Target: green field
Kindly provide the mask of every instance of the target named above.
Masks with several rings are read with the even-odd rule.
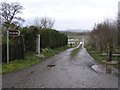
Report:
[[[85,35],[81,32],[65,32],[63,33],[67,34],[68,38],[71,39],[80,39],[81,41],[81,38]]]

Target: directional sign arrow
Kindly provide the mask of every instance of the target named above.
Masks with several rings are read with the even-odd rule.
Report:
[[[19,36],[20,35],[20,31],[18,30],[9,30],[9,35],[12,36]]]

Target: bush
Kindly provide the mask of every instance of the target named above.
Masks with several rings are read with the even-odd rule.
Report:
[[[43,29],[40,31],[41,39],[41,48],[53,48],[51,49],[61,47],[67,45],[68,38],[67,35],[64,34],[59,32],[59,31],[54,30],[50,29]]]
[[[52,49],[64,46],[68,45],[67,44],[68,39],[67,35],[64,34],[59,32],[60,31],[58,31],[51,29],[41,29],[34,26],[29,26],[31,27],[25,27],[21,29],[21,32],[24,37],[25,50],[28,51],[35,51],[36,49],[36,42],[37,34],[40,34],[40,38],[41,40],[40,39],[41,46],[40,44],[41,48],[42,49],[46,48],[50,48]]]
[[[28,27],[30,28],[26,27],[22,28],[21,32],[24,37],[25,51],[35,51],[36,47],[36,40],[38,32],[38,28],[33,26]]]

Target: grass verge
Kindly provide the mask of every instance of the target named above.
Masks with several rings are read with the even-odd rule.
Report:
[[[94,59],[100,62],[103,63],[102,61],[104,60],[107,61],[108,58],[107,55],[102,55],[102,56],[100,54],[102,54],[99,52],[93,49],[89,49],[87,48],[88,51],[89,53]],[[120,57],[119,56],[114,56],[112,58],[113,61],[120,60]],[[120,69],[120,64],[115,64],[113,65],[114,66]],[[109,64],[104,62],[104,64]],[[111,65],[112,65],[112,64]]]
[[[55,55],[56,54],[57,54],[62,51],[68,48],[69,47],[60,47],[62,48],[50,49],[46,49],[40,53],[42,54],[46,57],[42,58],[38,57],[34,54],[36,53],[31,52],[27,52],[25,55],[25,59],[10,61],[10,63],[9,64],[3,63],[2,66],[2,71],[1,69],[0,73],[4,74],[16,71],[24,69],[36,64],[41,62],[42,61]]]
[[[76,56],[79,51],[81,47],[81,46],[77,48],[76,48],[71,52],[70,56],[72,57]]]

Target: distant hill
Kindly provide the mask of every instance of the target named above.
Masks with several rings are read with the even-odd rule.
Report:
[[[77,29],[69,29],[65,30],[62,31],[66,32],[87,32],[91,30],[87,30]]]
[[[86,30],[74,29],[66,29],[68,30],[64,30],[60,31],[60,32],[64,33],[68,35],[68,34],[72,34],[83,35],[87,34],[91,31],[90,30]]]
[[[90,33],[90,30],[84,30],[72,29],[67,29],[69,30],[65,30],[59,31],[65,34],[67,34],[68,38],[78,39],[82,39],[80,38],[84,35],[86,35]]]

